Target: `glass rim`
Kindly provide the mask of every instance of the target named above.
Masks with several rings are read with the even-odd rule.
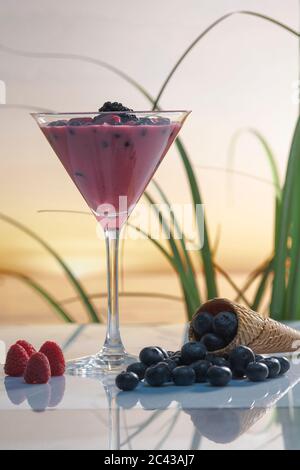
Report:
[[[129,113],[138,114],[170,114],[174,113],[189,114],[193,111],[189,110],[171,110],[153,111],[149,110],[143,111],[138,111],[132,110],[134,111],[107,111],[79,112],[36,112],[28,113],[32,116],[53,116],[76,115],[99,115],[104,114],[102,115],[115,114],[131,114]]]

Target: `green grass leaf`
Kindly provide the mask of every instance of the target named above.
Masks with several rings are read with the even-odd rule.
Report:
[[[61,319],[68,323],[75,323],[72,317],[48,291],[32,278],[28,276],[18,272],[7,270],[0,270],[0,275],[2,275],[16,278],[20,280],[26,284],[30,287],[44,299]]]
[[[100,321],[96,312],[92,304],[89,300],[88,296],[83,287],[79,281],[72,272],[70,268],[66,264],[63,260],[50,245],[39,236],[31,230],[19,222],[12,218],[0,212],[0,220],[1,220],[13,226],[27,235],[41,245],[58,263],[63,270],[66,276],[77,292],[92,322],[99,323]]]

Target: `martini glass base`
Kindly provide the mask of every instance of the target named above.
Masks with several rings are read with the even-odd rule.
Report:
[[[113,373],[115,374],[124,370],[132,363],[138,361],[137,357],[127,353],[111,355],[105,354],[101,352],[95,355],[82,357],[68,361],[66,365],[66,373],[70,375],[89,376],[96,376],[103,375],[109,373]]]

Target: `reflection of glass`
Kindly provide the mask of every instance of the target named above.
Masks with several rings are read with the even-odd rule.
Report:
[[[118,248],[120,231],[177,135],[188,114],[186,111],[172,111],[168,112],[135,112],[133,121],[124,121],[124,112],[103,113],[43,114],[32,114],[66,170],[104,230],[107,250],[108,316],[108,323],[106,337],[102,350],[98,354],[69,363],[68,369],[70,373],[88,374],[117,368],[135,360],[126,352],[121,339],[119,325],[118,298]]]

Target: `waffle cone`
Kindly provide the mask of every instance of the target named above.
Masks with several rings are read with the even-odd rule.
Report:
[[[220,355],[230,353],[236,346],[243,345],[250,347],[256,354],[267,354],[283,352],[293,352],[299,348],[300,344],[300,331],[295,330],[269,318],[265,318],[256,312],[245,306],[232,302],[229,299],[215,298],[203,304],[195,313],[194,317],[203,312],[208,312],[215,316],[222,311],[230,311],[236,314],[238,321],[238,330],[236,336],[224,349],[213,352]],[[199,340],[193,329],[191,321],[189,332],[189,340]]]

